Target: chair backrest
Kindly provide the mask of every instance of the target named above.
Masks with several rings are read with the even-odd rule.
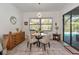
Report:
[[[47,35],[43,37],[42,42],[46,43],[50,42],[50,40]]]
[[[30,34],[26,35],[28,36],[28,40],[27,38],[28,42],[31,38],[31,35]]]
[[[35,36],[33,37],[31,37],[30,33],[28,36],[28,40],[29,42],[33,42],[35,40]]]
[[[53,39],[53,33],[51,32],[50,31],[47,35],[49,39]]]

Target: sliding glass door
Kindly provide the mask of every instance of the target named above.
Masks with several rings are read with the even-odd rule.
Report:
[[[79,50],[79,7],[76,8],[69,12],[65,14],[64,15],[64,22],[63,23],[64,27],[63,25],[64,31],[64,35],[63,33],[64,37],[64,42],[68,43],[70,45],[78,50]]]
[[[64,41],[69,44],[70,44],[70,14],[69,13],[65,15],[64,16]]]
[[[79,49],[79,15],[72,15],[72,46],[74,46],[74,47]]]
[[[78,49],[79,49],[79,8],[77,8],[73,10],[72,13],[72,46]]]

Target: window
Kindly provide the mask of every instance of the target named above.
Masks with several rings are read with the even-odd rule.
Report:
[[[52,30],[52,19],[41,19],[41,30]]]
[[[40,20],[38,19],[31,19],[30,22],[30,29],[31,31],[35,31],[39,29],[40,27]]]
[[[37,19],[30,19],[30,30],[33,31],[38,31],[40,29],[43,31],[51,31],[52,29],[52,19],[48,18],[44,18],[46,19],[42,18],[41,19],[39,18]]]

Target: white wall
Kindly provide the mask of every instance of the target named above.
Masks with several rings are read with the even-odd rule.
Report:
[[[61,40],[63,40],[63,23],[62,19],[63,21],[62,15],[66,13],[76,7],[79,6],[79,4],[77,3],[73,3],[75,4],[69,4],[64,7],[61,11],[55,12],[41,12],[43,17],[52,17],[53,19],[53,28],[52,32],[55,33],[55,22],[57,22],[59,26],[59,30],[58,31],[60,35],[61,33]],[[30,22],[29,21],[29,18],[34,18],[35,17],[36,19],[37,15],[36,17],[37,13],[38,12],[27,12],[23,14],[25,15],[24,16],[23,19],[24,17],[23,22],[26,21]],[[25,26],[26,25],[23,25],[23,29],[28,35],[29,31],[29,25]]]
[[[9,33],[9,31],[15,32],[16,30],[16,28],[20,28],[20,30],[22,26],[22,22],[21,24],[22,20],[20,11],[17,10],[17,8],[10,4],[7,4],[3,3],[5,4],[0,4],[0,38],[2,38],[3,34],[5,34]],[[9,19],[11,16],[15,16],[17,19],[17,23],[14,25],[11,24]]]
[[[61,26],[62,25],[60,19],[61,21],[60,17],[59,12],[41,12],[43,18],[44,17],[52,17],[53,23],[53,28],[52,32],[55,33],[56,31],[55,26],[55,22],[57,22],[59,27],[58,33],[59,31],[60,35],[62,31],[60,30],[62,29]],[[39,12],[26,12],[25,14],[24,12],[24,17],[22,18],[24,18],[23,22],[28,21],[29,23],[29,19],[32,18],[37,18],[37,13]],[[29,33],[29,25],[23,25],[23,31],[25,31],[28,35]]]

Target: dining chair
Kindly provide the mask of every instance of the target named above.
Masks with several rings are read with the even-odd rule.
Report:
[[[50,41],[47,35],[43,37],[40,41],[43,45],[44,46],[44,50],[46,50],[46,45],[48,45],[50,49]]]
[[[37,43],[37,39],[35,37],[31,38],[31,36],[28,36],[27,43],[27,47],[31,46],[30,47],[30,52],[31,50],[32,46],[36,41]]]
[[[48,34],[47,35],[50,40],[53,40],[53,33],[52,32],[48,32]]]

